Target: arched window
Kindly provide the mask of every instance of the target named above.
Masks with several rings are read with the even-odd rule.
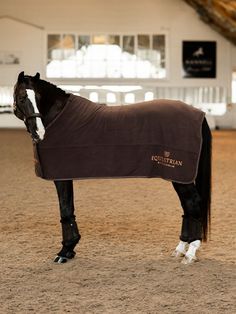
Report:
[[[111,104],[115,104],[117,100],[116,97],[117,96],[113,93],[112,92],[108,92],[106,96],[106,98],[107,102]]]
[[[89,95],[89,99],[94,102],[98,102],[98,93],[96,92],[91,92]]]
[[[131,104],[135,102],[135,94],[133,93],[129,93],[125,94],[125,103],[127,104]]]
[[[145,101],[149,101],[154,99],[154,93],[149,91],[150,92],[146,92],[145,95]]]

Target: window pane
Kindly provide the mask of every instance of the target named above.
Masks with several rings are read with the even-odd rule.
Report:
[[[47,66],[47,70],[46,73],[47,77],[54,77],[56,78],[61,77],[61,61],[56,60],[52,60],[51,62],[50,60]]]
[[[62,47],[65,49],[75,49],[75,37],[74,35],[66,34],[67,35],[63,35]]]
[[[115,45],[120,46],[120,36],[118,35],[109,35],[108,38],[108,44],[111,45]]]
[[[104,35],[96,35],[92,36],[92,44],[106,44],[106,36]]]
[[[166,77],[165,60],[165,35],[153,35],[153,39],[152,43],[153,45],[153,49],[151,53],[151,57],[153,66],[154,66],[152,74],[153,77],[162,78]]]
[[[149,35],[138,35],[138,49],[150,49],[150,39]]]
[[[82,35],[78,36],[78,49],[82,49],[80,48],[85,47],[87,48],[90,43],[90,36],[86,35]]]
[[[131,53],[129,54],[134,54],[134,36],[123,36],[123,51],[126,52]]]
[[[86,57],[88,52],[88,50],[90,43],[90,36],[88,35],[79,35],[78,38],[78,49],[76,52],[76,76],[79,77],[90,77],[90,69],[88,63],[88,61],[86,61]]]
[[[73,56],[75,56],[75,37],[74,35],[66,34],[67,35],[63,35],[62,43],[63,53],[63,59],[72,59]]]
[[[147,60],[138,60],[137,63],[136,69],[137,73],[137,77],[140,78],[149,78],[151,73],[151,62]]]
[[[146,61],[150,59],[150,36],[148,35],[138,35],[138,46],[137,53],[138,59],[137,63],[138,71],[141,75],[138,74],[138,77],[149,77],[149,69],[146,67],[150,65],[148,63],[144,64],[145,63],[142,61],[146,60]],[[148,74],[144,74],[143,71],[146,71],[144,70],[148,71]],[[142,64],[140,63],[144,63]]]
[[[165,36],[163,35],[153,35],[153,49],[157,51],[159,51],[160,55],[161,62],[161,66],[164,67],[165,65]]]
[[[107,70],[106,69],[107,77],[114,78],[119,78],[121,75],[121,62],[122,51],[120,45],[120,36],[118,35],[108,35],[107,55],[107,62],[106,66]]]
[[[165,48],[165,36],[163,35],[153,35],[153,49],[157,50],[161,50]]]
[[[135,60],[123,60],[122,63],[122,77],[127,78],[132,78],[136,77],[136,64]]]
[[[74,60],[63,60],[61,64],[62,77],[66,77],[71,78],[76,77],[76,64]]]
[[[61,35],[57,34],[52,34],[48,35],[48,59],[53,60],[57,60],[61,59]]]
[[[112,78],[117,78],[121,77],[121,64],[120,60],[108,60],[107,65],[107,77]]]

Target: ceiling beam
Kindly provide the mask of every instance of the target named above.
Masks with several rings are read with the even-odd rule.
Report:
[[[183,0],[195,9],[203,21],[211,26],[215,30],[229,40],[236,46],[236,1],[226,0]]]

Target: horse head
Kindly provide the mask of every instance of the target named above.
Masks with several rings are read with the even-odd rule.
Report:
[[[39,112],[36,104],[35,97],[33,82],[39,79],[40,76],[38,72],[34,77],[25,76],[23,71],[18,76],[18,78],[14,88],[14,96],[13,94],[14,101],[13,110],[16,117],[24,121],[28,132],[31,134],[33,141],[37,143],[41,140],[43,140],[45,131],[42,123],[41,116]]]
[[[40,79],[40,74],[37,72],[35,76],[31,76],[27,75],[24,74],[24,71],[22,72],[18,75],[18,78],[17,83],[22,84],[24,84],[26,89],[30,89],[35,90],[35,87],[37,83]]]

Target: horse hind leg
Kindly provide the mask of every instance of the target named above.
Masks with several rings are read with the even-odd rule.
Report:
[[[184,257],[187,251],[186,249],[188,244],[188,242],[182,241],[180,240],[174,251],[172,252],[171,256],[178,258],[180,257]]]
[[[65,263],[70,259],[74,258],[75,254],[76,254],[74,250],[75,247],[79,241],[81,237],[79,232],[75,218],[74,211],[73,188],[73,183],[70,179],[70,181],[54,181],[57,191],[59,200],[61,221],[62,230],[62,248],[55,258],[53,262],[60,263]]]
[[[189,216],[188,218],[189,238],[188,243],[189,241],[189,247],[182,261],[183,264],[190,264],[193,262],[198,261],[197,255],[197,251],[200,249],[202,237],[202,225],[201,218],[199,217]]]
[[[196,261],[198,260],[197,257],[196,252],[197,254],[197,250],[199,250],[201,245],[201,241],[199,240],[194,240],[196,241],[192,241],[189,245],[189,247],[181,263],[186,265]]]
[[[172,254],[173,257],[184,257],[187,252],[189,236],[189,232],[188,219],[187,219],[184,214],[182,217],[182,225],[181,230],[180,239],[179,243]],[[182,205],[183,207],[183,204]]]
[[[184,212],[180,237],[180,241],[178,245],[172,255],[176,257],[184,256],[184,259],[182,261],[183,264],[189,264],[197,260],[196,254],[198,249],[200,248],[202,237],[201,209],[200,208],[200,197],[194,184],[186,184],[172,183],[179,197],[181,204],[183,208]],[[187,250],[188,243],[189,246]]]

